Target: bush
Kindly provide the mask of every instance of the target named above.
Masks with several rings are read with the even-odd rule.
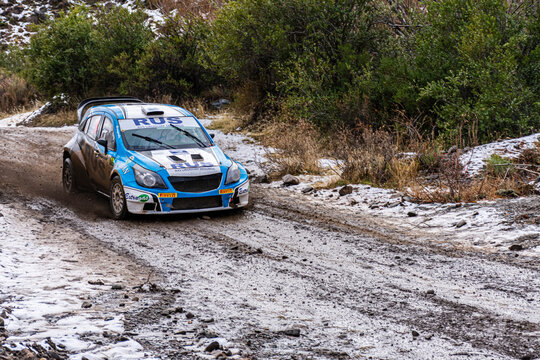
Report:
[[[100,65],[102,71],[96,71],[96,87],[98,92],[106,91],[127,94],[132,93],[135,88],[134,84],[139,75],[136,63],[143,55],[153,40],[154,34],[145,22],[146,14],[140,10],[132,11],[120,6],[109,8],[101,7],[97,9],[96,17],[97,21],[93,35],[96,47],[92,53]]]
[[[84,96],[94,85],[98,67],[97,58],[95,53],[96,43],[93,34],[93,26],[91,17],[86,9],[77,6],[67,14],[61,13],[57,19],[50,21],[39,27],[38,32],[31,37],[29,45],[25,52],[25,66],[22,74],[41,92],[50,97],[62,93],[68,93],[74,96]]]
[[[448,0],[446,1],[428,1],[426,9],[426,26],[417,35],[415,43],[417,74],[424,74],[418,80],[426,85],[420,90],[420,98],[432,104],[427,110],[436,116],[435,125],[440,136],[450,143],[475,144],[506,136],[518,136],[540,127],[540,120],[537,114],[538,108],[535,104],[539,97],[520,75],[521,64],[524,60],[523,50],[532,35],[527,33],[523,15],[510,11],[507,2],[499,0]]]
[[[326,125],[335,121],[339,114],[339,99],[357,77],[357,73],[369,62],[370,54],[376,47],[377,29],[374,18],[370,17],[374,12],[368,0],[361,1],[343,0],[335,1],[295,0],[291,1],[249,0],[239,0],[227,4],[219,13],[213,25],[213,32],[207,43],[208,54],[219,72],[236,84],[256,83],[262,96],[269,94],[278,95],[277,100],[285,99],[285,106],[295,117],[307,119],[315,123]]]
[[[136,86],[137,92],[149,94],[156,96],[168,94],[175,99],[184,98],[192,98],[200,95],[202,91],[210,88],[219,81],[214,70],[203,68],[202,63],[205,58],[205,54],[201,43],[207,39],[209,32],[209,26],[202,19],[197,17],[183,18],[176,16],[168,18],[165,24],[160,30],[159,37],[145,48],[143,53],[136,63],[136,74],[133,78],[137,81]]]

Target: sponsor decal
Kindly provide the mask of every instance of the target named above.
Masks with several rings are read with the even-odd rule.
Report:
[[[185,127],[195,127],[199,128],[199,125],[193,117],[187,117],[175,116],[165,117],[160,117],[135,118],[129,119],[123,119],[119,121],[120,129],[123,131],[136,129],[153,128],[159,128],[166,127],[170,125],[180,126]]]
[[[221,189],[220,191],[219,189],[219,194],[230,194],[234,193],[234,190],[232,189]]]
[[[220,171],[219,167],[214,166],[212,167],[203,167],[195,168],[173,169],[168,169],[168,172],[170,176],[198,176],[214,174],[219,173]]]
[[[238,192],[239,195],[241,195],[249,192],[249,188],[240,188]]]
[[[160,193],[157,195],[161,198],[176,198],[177,196],[177,194],[175,193]]]
[[[198,162],[190,163],[187,162],[183,163],[174,163],[170,165],[171,169],[179,169],[192,168],[209,167],[213,167],[214,165],[210,162]]]
[[[126,196],[126,200],[137,201],[139,200],[139,197],[128,192],[126,192],[125,195]]]
[[[130,120],[134,123],[132,124],[137,127],[141,127],[146,126],[155,127],[155,125],[164,125],[171,124],[178,125],[182,123],[182,121],[180,117],[151,117],[149,118],[138,118],[132,119]]]
[[[145,202],[146,202],[150,200],[150,196],[146,194],[141,194],[137,195],[129,192],[125,192],[126,200],[132,201]]]

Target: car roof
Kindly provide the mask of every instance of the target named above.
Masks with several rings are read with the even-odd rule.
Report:
[[[101,111],[106,112],[114,116],[119,120],[133,118],[142,118],[159,116],[163,117],[184,116],[194,116],[190,112],[178,106],[165,104],[144,103],[134,104],[131,103],[127,104],[115,104],[97,105],[92,107],[87,110],[84,117],[86,118],[93,114]]]

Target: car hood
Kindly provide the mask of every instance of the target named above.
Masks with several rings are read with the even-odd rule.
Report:
[[[165,149],[137,152],[137,154],[152,160],[162,168],[166,169],[170,176],[195,176],[215,174],[221,172],[220,166],[223,163],[218,159],[222,157],[215,153],[214,148],[208,148],[171,149]]]

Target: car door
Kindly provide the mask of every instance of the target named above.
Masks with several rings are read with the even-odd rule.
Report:
[[[98,189],[107,193],[110,186],[110,176],[112,172],[116,155],[116,138],[115,138],[113,122],[107,115],[104,115],[101,125],[98,132],[97,140],[104,140],[107,145],[106,147],[101,145],[96,142],[95,159],[96,157],[95,168],[92,173],[92,180],[96,185]]]
[[[102,117],[102,115],[94,115],[86,121],[84,132],[79,140],[79,146],[81,150],[84,162],[84,166],[88,177],[90,181],[95,185],[93,178],[94,178],[93,173],[96,166],[97,159],[96,158],[96,137],[98,132]]]

